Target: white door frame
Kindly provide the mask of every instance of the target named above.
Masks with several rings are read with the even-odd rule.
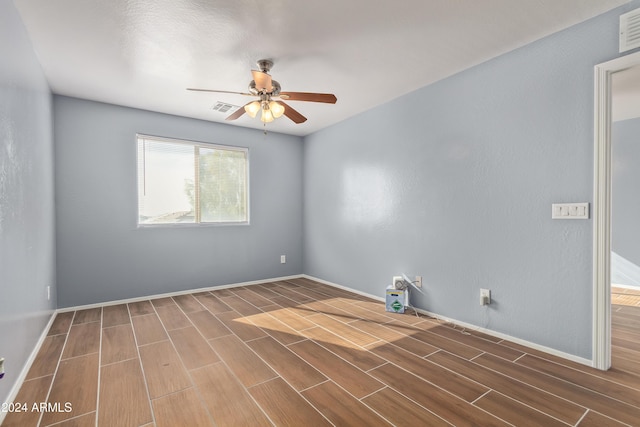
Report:
[[[594,133],[594,194],[592,214],[594,227],[593,236],[593,297],[592,366],[605,371],[611,367],[611,213],[611,181],[612,177],[611,144],[612,109],[611,96],[611,79],[613,74],[636,65],[640,65],[640,52],[615,59],[595,66]]]

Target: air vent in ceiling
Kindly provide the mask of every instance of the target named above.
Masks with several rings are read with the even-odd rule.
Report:
[[[620,45],[619,50],[621,53],[635,48],[640,47],[640,9],[637,9],[620,16]]]
[[[228,112],[237,110],[237,109],[241,107],[234,105],[218,101],[212,108],[215,111],[217,111],[221,113],[228,113]]]

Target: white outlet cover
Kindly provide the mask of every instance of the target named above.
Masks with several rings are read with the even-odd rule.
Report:
[[[480,305],[484,306],[485,305],[489,305],[491,304],[491,291],[488,289],[480,289]],[[487,302],[486,304],[485,303],[485,297]]]

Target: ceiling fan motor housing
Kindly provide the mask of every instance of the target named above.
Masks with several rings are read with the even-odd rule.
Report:
[[[268,93],[271,96],[279,96],[279,95],[281,91],[281,86],[277,81],[273,80],[272,81],[272,91]],[[259,96],[262,94],[261,93],[257,88],[255,80],[251,80],[248,87],[248,91],[253,95]]]

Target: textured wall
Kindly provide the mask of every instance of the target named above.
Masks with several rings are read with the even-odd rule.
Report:
[[[55,276],[53,150],[51,115],[51,94],[21,21],[11,1],[0,1],[0,8],[0,137],[0,332],[0,357],[4,357],[6,375],[0,382],[0,402],[4,402],[47,323],[55,306]],[[52,300],[47,300],[46,286],[51,286]]]
[[[297,274],[302,273],[302,144],[300,138],[275,133],[265,136],[258,131],[71,98],[54,96],[56,152],[57,275],[59,286],[59,306],[64,307]],[[247,226],[206,226],[137,228],[136,132],[145,134],[248,147],[250,160],[250,196],[251,224]],[[287,254],[287,264],[280,264],[280,254]]]
[[[616,268],[623,271],[612,271],[613,283],[632,285],[640,285],[640,169],[638,165],[640,161],[640,118],[615,122],[612,129],[612,157],[613,161],[612,184],[612,251],[625,260],[614,258],[612,262],[612,269]]]
[[[380,296],[394,274],[423,275],[425,296],[414,294],[413,302],[423,309],[585,358],[591,358],[592,270],[592,220],[564,221],[551,219],[551,203],[593,201],[593,65],[617,57],[618,15],[640,4],[633,3],[460,73],[305,138],[304,222],[305,226],[304,273]],[[479,306],[479,288],[492,290],[493,303],[489,308]]]

